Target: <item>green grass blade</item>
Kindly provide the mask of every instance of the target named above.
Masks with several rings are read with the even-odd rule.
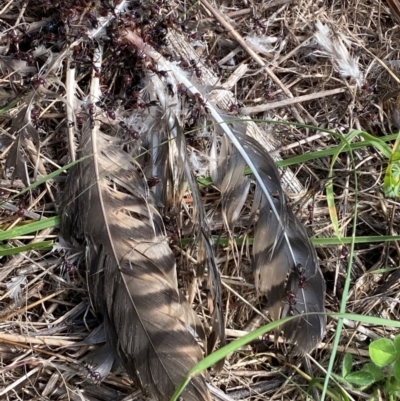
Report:
[[[58,216],[54,216],[49,218],[38,221],[33,222],[15,227],[9,230],[4,231],[0,231],[0,241],[2,241],[21,236],[36,232],[47,228],[59,226],[60,222],[60,218]]]
[[[189,371],[188,375],[184,378],[171,398],[170,401],[177,401],[180,395],[184,390],[190,381],[190,379],[211,367],[217,362],[221,360],[237,350],[283,324],[293,319],[300,318],[297,316],[293,316],[272,322],[255,330],[248,334],[238,339],[237,339],[216,351],[199,362]],[[345,313],[326,313],[327,316],[335,317],[341,319],[347,319],[364,323],[389,327],[400,328],[400,321],[389,320],[372,316],[366,316],[357,314]],[[304,315],[311,315],[315,314],[319,315],[322,313],[308,313]]]
[[[389,159],[389,163],[385,173],[383,189],[386,197],[396,197],[399,195],[400,187],[400,154],[399,150],[400,142],[400,132],[392,149],[392,153]]]
[[[17,247],[13,247],[9,245],[6,245],[0,246],[0,257],[12,255],[17,254],[23,252],[35,250],[36,251],[41,251],[48,250],[52,249],[54,242],[55,241],[41,241],[43,242],[39,242],[30,244],[23,246]]]
[[[9,201],[45,183],[49,180],[52,179],[61,174],[73,166],[82,161],[92,156],[93,155],[88,155],[86,156],[81,158],[64,166],[61,168],[56,170],[42,178],[38,180],[22,190],[18,193],[8,198],[7,201]]]
[[[180,395],[190,381],[191,378],[199,374],[238,349],[268,332],[278,327],[284,323],[296,317],[292,316],[281,320],[272,322],[262,327],[261,327],[242,337],[237,339],[214,352],[196,364],[189,372],[187,376],[178,387],[177,389],[169,401],[177,401]]]
[[[353,240],[355,244],[375,243],[384,242],[400,241],[400,236],[360,236],[355,238],[351,237],[331,238],[311,238],[312,243],[317,246],[329,246],[345,244],[351,244]]]
[[[10,101],[6,106],[1,109],[0,110],[0,115],[4,114],[5,113],[9,110],[13,108],[22,98],[20,97],[18,97]]]
[[[334,155],[337,151],[340,145],[330,148],[297,156],[292,157],[284,160],[280,160],[275,163],[279,167],[285,167],[298,164],[317,159]],[[382,138],[382,140],[376,141],[376,138],[372,137],[375,139],[374,141],[368,140],[351,143],[350,147],[352,151],[369,146],[373,146],[382,152],[386,156],[389,151],[390,153],[390,148],[385,142],[396,140],[399,134],[391,134],[393,135],[388,135]],[[339,153],[347,152],[349,149],[342,149]],[[369,134],[365,137],[368,138]]]
[[[293,157],[283,160],[276,161],[277,167],[286,167],[303,163],[309,161],[331,156],[349,151],[350,150],[340,145],[330,148]],[[358,135],[362,136],[365,140],[349,144],[352,151],[365,147],[372,146],[379,150],[383,155],[389,159],[391,154],[391,149],[385,142],[396,140],[399,134],[388,135],[378,139],[369,134],[362,131],[357,131]],[[201,187],[209,185],[212,185],[212,181],[210,177],[198,179],[198,182]],[[251,174],[251,170],[246,167],[245,172],[246,176]],[[329,131],[327,131],[330,133],[338,135]]]
[[[318,246],[334,246],[346,244],[350,244],[354,241],[355,244],[381,243],[397,241],[400,241],[400,236],[360,236],[353,239],[353,237],[329,238],[310,238],[313,245]],[[215,245],[229,245],[231,239],[217,236],[212,236],[212,243]],[[247,237],[246,239],[240,238],[235,238],[235,243],[238,245],[242,245],[246,242],[247,245],[253,245],[253,238]],[[184,238],[179,242],[183,245],[189,245],[194,243],[194,240],[190,238]]]
[[[356,237],[357,217],[358,219],[357,206],[354,210],[352,234],[346,276],[340,307],[340,314],[344,314],[346,310],[347,302],[351,281],[352,262],[354,255],[355,241]],[[339,318],[335,333],[331,355],[330,355],[328,367],[322,391],[321,400],[324,401],[328,391],[329,380],[333,372],[333,368],[340,340],[343,327],[343,318]],[[353,152],[350,151],[351,162],[353,170],[355,191],[354,192],[354,200],[356,206],[358,203],[358,196],[357,192],[358,186],[358,181]],[[353,139],[361,132],[354,130],[347,135],[346,140],[347,144],[352,142]]]

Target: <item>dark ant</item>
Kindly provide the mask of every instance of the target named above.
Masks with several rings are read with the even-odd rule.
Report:
[[[165,78],[168,76],[168,72],[164,70],[157,70],[157,69],[153,64],[149,64],[147,67],[147,69],[155,73],[156,74]]]
[[[115,6],[110,3],[110,2],[102,0],[101,3],[101,7],[103,8],[104,14],[102,11],[101,15],[105,17],[108,15],[108,12],[111,12],[117,20],[118,18],[118,17],[115,10]]]
[[[215,55],[208,55],[206,59],[206,61],[209,65],[213,66],[213,65],[217,67],[218,73],[221,74],[222,70]]]
[[[138,54],[138,58],[143,62],[147,62],[149,59],[147,55],[143,52],[141,52]]]
[[[31,109],[31,118],[34,125],[36,125],[38,124],[38,120],[40,113],[40,109],[35,106]]]
[[[257,17],[253,16],[253,20],[256,26],[260,28],[262,33],[265,34],[267,33],[267,28]]]
[[[97,102],[96,104],[97,106],[102,108],[105,109],[107,115],[110,119],[115,120],[116,118],[116,114],[114,110],[107,108],[105,108],[105,105],[100,102]],[[92,129],[94,126],[94,117],[95,111],[94,106],[96,106],[92,103],[89,103],[87,106],[88,111]]]
[[[189,64],[188,61],[182,58],[180,60],[180,67],[184,69],[185,69],[189,68]]]
[[[78,127],[82,127],[84,122],[84,117],[81,115],[76,115],[76,122],[78,126]]]
[[[166,231],[169,236],[170,240],[170,242],[174,243],[175,242],[178,240],[178,232],[176,228],[173,223],[173,221],[169,216],[165,216],[163,219],[164,224],[165,228]]]
[[[140,133],[134,130],[132,130],[128,132],[129,136],[134,140],[136,140],[140,139]]]
[[[132,78],[131,76],[126,74],[126,76],[125,74],[122,78],[123,83],[128,86],[129,85],[132,83]]]
[[[140,109],[149,108],[153,106],[157,106],[158,105],[158,101],[154,100],[147,102],[138,102],[133,105],[132,108],[135,109],[142,108]]]
[[[299,277],[298,287],[302,289],[305,288],[306,282],[307,280],[305,276],[305,269],[303,265],[299,264],[297,264],[295,268],[296,271]]]
[[[194,96],[195,101],[200,104],[200,105],[204,107],[206,104],[202,97],[200,93],[195,93]]]
[[[28,66],[34,66],[35,64],[34,62],[35,60],[33,55],[29,53],[26,53],[19,51],[14,57],[19,60],[26,61]]]
[[[229,112],[232,113],[237,114],[239,112],[240,106],[237,102],[237,104],[232,103],[234,104],[231,104],[229,108]]]
[[[99,67],[98,67],[93,63],[91,63],[92,67],[94,71],[94,77],[99,78],[101,78],[102,74],[101,76],[101,71]]]
[[[167,24],[169,27],[173,27],[173,26],[178,24],[178,20],[175,18],[170,14],[169,16],[168,14],[167,21],[166,19],[167,23]]]
[[[64,260],[61,266],[61,271],[64,272],[64,271],[69,274],[71,274],[75,273],[76,269],[76,268],[73,264],[66,260]]]
[[[66,21],[69,28],[71,28],[71,24],[76,18],[77,14],[75,10],[73,9],[69,9],[68,12],[68,16]]]
[[[141,17],[141,15],[139,11],[135,10],[136,11],[129,12],[124,15],[126,18],[130,20],[131,19],[135,20],[136,19],[140,19]]]
[[[133,100],[137,101],[139,99],[140,95],[140,91],[132,91],[131,93],[127,93],[127,95],[129,95]]]
[[[100,85],[100,90],[103,95],[107,95],[109,93],[108,88],[106,85]]]
[[[371,85],[368,83],[364,83],[361,87],[361,89],[367,92],[376,94],[377,92],[377,85]]]
[[[124,121],[120,121],[119,124],[127,133],[133,140],[137,140],[140,139],[140,133],[135,130],[131,129],[128,128]]]
[[[157,177],[155,176],[153,177],[149,177],[151,178],[147,179],[147,184],[149,188],[151,188],[155,186],[162,181]]]
[[[297,303],[296,299],[296,295],[291,291],[288,291],[287,294],[287,298],[289,306],[289,310],[288,314],[292,316],[294,315],[294,307]]]
[[[93,14],[92,13],[88,13],[87,16],[88,20],[94,29],[98,28],[98,24],[99,25],[97,17]]]
[[[189,29],[187,25],[185,25],[185,22],[187,21],[182,21],[184,22],[179,22],[179,25],[183,33],[184,31],[185,33],[188,32]]]
[[[90,127],[93,129],[95,125],[94,115],[95,113],[95,105],[92,103],[88,103],[86,107],[89,115],[90,123]],[[83,118],[82,119],[83,121]]]
[[[94,109],[95,105],[93,103],[89,103],[88,105],[87,103],[87,107],[89,114],[89,115],[93,116],[95,112]]]
[[[313,207],[310,203],[309,205],[308,203],[307,208],[309,215],[309,223],[312,224],[313,220]]]
[[[68,128],[73,128],[75,125],[76,124],[72,121],[67,121],[67,124]]]
[[[196,66],[194,67],[195,71],[196,77],[200,79],[202,76],[202,71],[200,67],[198,66]]]
[[[23,217],[25,214],[25,210],[23,206],[23,204],[20,204],[18,207],[17,215],[20,217]]]
[[[46,33],[43,38],[46,43],[53,43],[57,42],[58,37],[55,33],[51,32],[47,33]]]
[[[89,116],[90,124],[90,128],[93,129],[95,128],[95,121],[93,116],[91,115]]]
[[[124,51],[128,49],[129,45],[130,44],[119,44],[117,48],[113,51],[112,57],[119,57]]]
[[[275,96],[274,94],[270,93],[269,89],[268,91],[267,89],[264,94],[265,99],[268,100],[274,100]]]
[[[41,85],[45,84],[45,80],[42,77],[38,76],[38,77],[29,78],[24,81],[25,84],[28,85],[32,85],[32,87],[36,89]]]
[[[170,96],[174,96],[175,94],[173,86],[171,83],[167,83],[166,87],[167,87],[168,92]]]
[[[11,41],[13,44],[17,44],[20,43],[21,39],[21,37],[13,32],[11,31],[10,30],[7,34],[7,36]]]
[[[196,41],[202,41],[203,39],[201,35],[197,32],[193,32],[192,34],[188,35],[189,39]]]
[[[201,114],[201,108],[199,107],[193,107],[188,122],[189,127],[193,127],[200,118]]]
[[[156,5],[154,5],[154,6],[150,8],[150,15],[154,16],[159,14],[160,9],[161,8]]]
[[[349,250],[347,246],[342,246],[341,253],[345,260],[347,261],[349,256]]]
[[[206,57],[206,62],[211,65],[213,65],[218,64],[218,63],[217,59],[215,55],[211,55],[211,54]]]
[[[110,109],[106,109],[106,112],[109,118],[113,120],[117,119],[116,118],[116,114],[114,110]]]
[[[86,364],[85,367],[88,372],[87,377],[89,377],[96,382],[100,382],[102,379],[100,373],[94,370],[93,367],[88,364]]]
[[[179,83],[175,86],[177,86],[177,93],[181,96],[187,96],[187,89],[184,84],[180,83]]]
[[[168,32],[168,27],[166,23],[162,21],[161,21],[154,26],[153,32],[155,37],[160,40],[165,39],[166,36]]]
[[[194,96],[195,100],[203,109],[207,114],[210,114],[210,111],[206,105],[206,103],[202,97],[200,93],[195,93]]]
[[[26,40],[30,42],[31,43],[33,39],[33,35],[32,34],[28,32],[28,29],[29,25],[22,25],[18,27],[18,30],[22,33],[24,41]]]

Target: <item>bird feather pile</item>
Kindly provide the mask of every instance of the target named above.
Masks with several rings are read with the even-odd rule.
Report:
[[[233,230],[251,189],[255,188],[248,230],[254,225],[253,270],[258,294],[266,296],[272,320],[294,314],[297,318],[281,327],[285,337],[292,341],[298,354],[304,354],[315,348],[321,340],[326,322],[324,315],[307,315],[308,312],[324,312],[325,285],[315,252],[304,228],[290,210],[281,187],[279,174],[272,159],[259,143],[246,134],[246,123],[227,122],[228,116],[222,114],[208,101],[200,80],[166,59],[132,31],[126,29],[125,38],[162,70],[167,72],[165,77],[143,68],[144,79],[147,83],[143,97],[157,100],[158,106],[144,108],[120,119],[130,127],[141,132],[141,138],[137,146],[127,152],[121,139],[116,135],[107,135],[100,130],[100,118],[93,118],[102,112],[94,105],[100,94],[99,78],[93,73],[90,94],[87,104],[89,117],[83,126],[79,146],[79,161],[69,173],[62,204],[62,233],[65,238],[83,243],[86,248],[87,280],[93,309],[103,320],[108,343],[129,374],[144,391],[158,400],[168,400],[176,387],[203,355],[199,342],[210,353],[218,342],[222,346],[225,341],[223,308],[219,274],[201,196],[192,171],[183,129],[189,108],[178,97],[176,88],[183,85],[202,111],[204,119],[212,121],[217,127],[210,136],[210,154],[205,156],[224,158],[217,163],[225,224],[229,230]],[[161,213],[166,207],[178,208],[188,184],[192,193],[196,217],[194,237],[198,246],[197,280],[201,282],[206,274],[211,297],[210,308],[212,320],[207,342],[204,328],[178,287],[175,258],[169,246]],[[183,400],[198,401],[211,399],[204,374],[193,379],[183,395]],[[101,69],[102,48],[99,44],[92,63]],[[153,187],[149,177],[160,177],[160,183]],[[217,150],[215,144],[226,142],[224,151]],[[245,176],[245,166],[251,167],[252,176]]]

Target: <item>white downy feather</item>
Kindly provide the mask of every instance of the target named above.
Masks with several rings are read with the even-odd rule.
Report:
[[[358,60],[351,56],[346,46],[350,46],[350,42],[344,35],[337,33],[336,35],[331,33],[327,25],[325,25],[317,20],[316,25],[317,30],[315,34],[315,37],[321,49],[322,50],[314,52],[314,55],[319,55],[330,58],[335,68],[343,78],[353,78],[359,87],[361,85],[363,78],[362,73],[359,68]]]

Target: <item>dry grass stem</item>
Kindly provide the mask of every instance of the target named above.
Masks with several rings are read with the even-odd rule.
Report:
[[[257,296],[251,267],[253,230],[248,223],[252,216],[252,195],[245,200],[234,227],[226,228],[217,168],[225,146],[222,140],[213,143],[212,113],[218,113],[230,127],[237,123],[279,160],[336,147],[342,136],[354,129],[364,130],[380,140],[400,129],[400,37],[398,1],[265,0],[259,2],[207,0],[197,2],[140,0],[108,1],[63,0],[58,3],[44,0],[22,2],[11,0],[0,4],[0,110],[0,225],[2,231],[16,229],[58,215],[66,177],[64,173],[21,195],[20,190],[78,158],[82,125],[90,121],[91,130],[104,132],[122,142],[121,148],[131,153],[144,146],[141,139],[157,125],[149,111],[161,107],[162,99],[178,99],[170,108],[180,111],[177,120],[185,134],[192,176],[200,182],[199,191],[223,283],[222,296],[228,342],[241,337],[268,321],[266,300]],[[94,373],[100,364],[104,335],[88,297],[83,243],[69,244],[58,237],[58,226],[6,240],[0,246],[0,345],[1,399],[74,401],[143,400],[143,395],[117,363],[101,379]],[[302,361],[290,355],[290,344],[285,338],[266,335],[229,356],[221,372],[209,371],[209,388],[215,400],[307,400],[307,382]],[[374,146],[354,150],[355,167],[347,153],[341,153],[334,164],[334,195],[340,233],[345,237],[352,236],[354,212],[358,213],[356,237],[400,235],[399,199],[385,199],[382,186],[388,161]],[[400,246],[397,242],[356,244],[346,311],[399,321]],[[176,260],[179,286],[208,330],[212,309],[210,289],[194,274],[199,261],[198,247],[194,243],[196,219],[195,196],[186,187],[169,189],[179,201],[174,206],[158,204]],[[282,183],[294,213],[301,219],[310,237],[322,238],[335,236],[326,196],[331,157],[322,157],[280,170]],[[398,330],[345,320],[334,369],[339,374],[344,353],[350,353],[358,368],[368,360],[368,345],[373,339],[398,335]],[[317,252],[327,286],[326,310],[338,312],[346,276],[349,246],[317,246]],[[338,321],[329,317],[324,340],[312,354],[310,377],[325,377]],[[11,246],[39,246],[44,241],[53,241],[53,249],[34,249],[14,255],[2,255]],[[324,32],[333,43],[341,43],[340,52],[318,41],[318,21],[326,28]],[[275,124],[270,122],[305,123],[336,132],[336,136],[296,126]],[[183,73],[180,87],[170,79],[171,70]],[[361,73],[354,78],[339,63],[346,56],[349,69]],[[209,112],[197,113],[196,92]],[[354,400],[366,400],[366,392],[348,391]],[[169,123],[170,132],[176,132],[175,120]],[[150,190],[158,194],[162,185],[155,185]],[[152,171],[145,171],[146,178],[154,179]]]

